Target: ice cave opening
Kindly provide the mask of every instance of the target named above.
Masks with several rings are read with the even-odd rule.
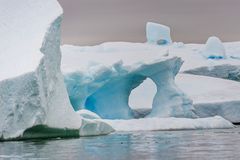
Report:
[[[145,79],[140,85],[131,91],[129,98],[129,105],[132,110],[133,110],[134,114],[134,118],[142,118],[144,117],[151,112],[154,96],[156,95],[157,91],[157,87],[155,83],[149,78]]]

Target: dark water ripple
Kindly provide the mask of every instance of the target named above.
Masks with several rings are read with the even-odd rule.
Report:
[[[59,160],[63,159],[72,160],[129,160],[127,159],[140,160],[144,159],[151,160],[160,160],[165,159],[173,160],[177,159],[182,160],[235,160],[240,159],[240,128],[234,128],[236,129],[216,130],[179,131],[140,132],[122,133],[116,133],[106,136],[92,137],[76,139],[68,139],[42,140],[11,142],[0,142],[0,159],[24,159],[22,160],[29,159],[43,160],[47,159],[52,160]]]

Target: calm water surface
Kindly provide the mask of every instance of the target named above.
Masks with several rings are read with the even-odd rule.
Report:
[[[25,159],[42,159],[59,160],[63,159],[74,160],[76,159],[81,160],[125,160],[129,159],[138,160],[145,159],[150,160],[155,159],[159,160],[164,159],[176,160],[174,159],[192,160],[196,159],[205,160],[205,159],[212,160],[222,160],[220,159],[229,160],[235,160],[240,159],[240,127],[234,129],[216,130],[179,131],[162,131],[148,132],[116,133],[105,136],[92,137],[76,139],[37,140],[31,141],[7,142],[0,142],[0,159]]]

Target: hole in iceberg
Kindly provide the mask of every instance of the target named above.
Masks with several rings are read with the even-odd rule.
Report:
[[[69,98],[72,105],[76,112],[81,109],[86,109],[90,111],[95,113],[102,118],[107,119],[123,119],[142,118],[152,111],[152,105],[154,97],[157,91],[157,87],[155,83],[151,79],[141,75],[136,74],[132,74],[115,77],[108,79],[108,81],[87,81],[81,73],[75,72],[65,76],[65,82],[67,89]]]
[[[143,83],[136,88],[132,90],[130,95],[129,98],[129,105],[132,110],[133,110],[135,119],[136,118],[142,118],[144,117],[151,112],[153,100],[157,90],[156,84],[149,78],[147,78]]]

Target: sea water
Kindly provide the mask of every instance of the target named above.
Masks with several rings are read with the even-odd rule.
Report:
[[[232,160],[240,158],[240,127],[232,129],[196,130],[178,131],[155,131],[123,132],[117,132],[106,136],[88,137],[83,137],[76,139],[54,139],[36,140],[4,142],[0,142],[0,159],[34,159],[59,160],[63,159],[72,160],[126,160],[130,159],[137,160],[145,159],[150,160],[163,160],[167,159],[172,160],[178,159],[189,160],[193,160],[197,159],[202,160],[208,159],[209,160]]]

